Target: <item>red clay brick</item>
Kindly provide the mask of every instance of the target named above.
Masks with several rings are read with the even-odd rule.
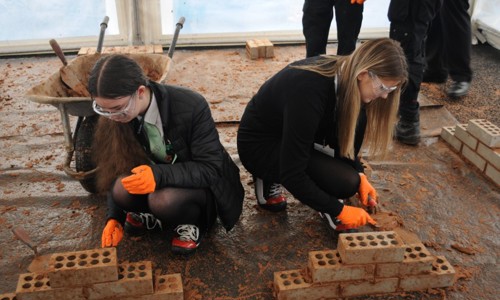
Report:
[[[50,258],[49,263],[49,271],[48,275],[50,279],[50,283],[52,288],[79,286],[103,282],[116,281],[118,278],[118,265],[117,261],[116,248],[104,248],[99,249],[71,252],[53,254]]]
[[[313,251],[309,252],[309,259],[308,270],[314,283],[321,282],[342,281],[364,279],[374,279],[375,264],[351,265],[346,265],[342,263],[340,256],[337,250],[327,250],[325,251]]]
[[[376,268],[375,277],[395,277],[403,275],[420,274],[429,274],[432,268],[432,264],[435,259],[425,247],[423,244],[419,243],[417,244],[412,244],[406,246],[404,258],[403,262],[399,263],[387,263],[377,264]]]
[[[104,298],[132,296],[153,294],[154,290],[153,287],[152,266],[150,261],[144,261],[140,262],[119,264],[119,271],[118,280],[113,282],[98,283],[84,287],[84,292],[87,299],[100,299]]]
[[[144,300],[184,300],[184,296],[183,289],[182,279],[180,274],[176,273],[177,274],[170,274],[166,275],[154,276],[154,294],[130,297],[120,298],[123,300],[137,300],[135,299]]]
[[[406,248],[401,238],[393,231],[386,231],[384,232],[352,233],[340,234],[339,237],[337,249],[344,264],[368,264],[375,263],[398,262],[402,262],[404,258],[405,248]]]
[[[8,293],[4,294],[0,294],[0,300],[15,300],[16,294],[14,293]]]
[[[83,300],[85,298],[82,292],[82,287],[58,288],[52,288],[47,274],[41,273],[26,273],[21,275],[20,274],[16,291],[16,298],[19,300],[44,300],[48,299],[69,300]]]
[[[430,274],[424,275],[411,275],[405,278],[401,278],[400,283],[400,289],[404,291],[424,290],[430,288],[448,287],[453,285],[455,278],[455,271],[451,264],[447,261],[445,257],[441,256],[437,256],[434,261],[432,269]]]
[[[346,297],[364,295],[379,294],[392,293],[396,291],[398,286],[399,278],[378,278],[373,280],[363,281],[360,280],[356,281],[342,282],[340,285],[340,293],[342,297]]]
[[[328,299],[338,297],[339,295],[339,283],[317,284],[308,283],[305,278],[301,275],[302,270],[287,270],[289,271],[274,272],[274,288],[275,298],[278,300],[301,300],[305,299],[312,300]]]

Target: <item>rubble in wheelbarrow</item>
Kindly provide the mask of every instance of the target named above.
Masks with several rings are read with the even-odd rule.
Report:
[[[158,299],[177,300],[184,299],[183,285],[181,275],[177,273],[162,275],[154,273],[151,261],[130,262],[118,263],[116,248],[103,248],[87,250],[52,254],[49,260],[48,268],[44,271],[20,274],[17,286],[16,292],[0,295],[0,299],[19,300],[31,300],[54,299],[63,300],[86,299],[143,299],[154,300]]]
[[[455,270],[444,256],[433,256],[422,243],[405,244],[395,231],[386,231],[384,232],[345,233],[339,235],[337,250],[310,251],[308,258],[308,265],[303,269],[274,272],[274,291],[276,299],[280,300],[305,299],[326,299],[415,291],[453,286],[455,279]]]

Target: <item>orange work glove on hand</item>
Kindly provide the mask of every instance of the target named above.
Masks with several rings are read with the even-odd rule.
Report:
[[[107,222],[102,234],[102,242],[101,246],[104,248],[105,247],[117,246],[122,239],[124,234],[124,231],[122,226],[117,220],[113,219],[109,219]]]
[[[156,184],[153,172],[150,166],[146,165],[141,165],[131,170],[131,172],[134,174],[126,177],[121,180],[123,187],[131,194],[147,194],[151,193],[155,191]]]
[[[337,217],[340,222],[350,228],[354,228],[362,226],[366,224],[367,222],[371,224],[375,225],[376,223],[364,209],[356,207],[344,205],[344,206],[341,212]]]
[[[360,174],[360,184],[358,192],[359,198],[360,196],[361,201],[364,206],[376,206],[378,202],[377,197],[377,192],[369,182],[365,174],[361,173]]]
[[[351,0],[351,4],[355,4],[356,3],[361,5],[362,4],[366,1],[364,0]]]

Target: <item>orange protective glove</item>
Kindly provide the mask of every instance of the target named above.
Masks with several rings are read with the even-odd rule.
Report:
[[[124,234],[124,230],[122,226],[117,220],[113,219],[109,219],[107,222],[102,234],[102,242],[101,246],[104,248],[105,247],[117,246],[122,239]]]
[[[378,202],[377,197],[377,192],[369,182],[365,174],[361,173],[360,174],[360,184],[358,192],[359,197],[361,201],[364,206],[376,206]]]
[[[351,0],[351,4],[355,4],[356,3],[361,5],[362,4],[367,0]]]
[[[344,205],[344,206],[341,212],[337,217],[338,220],[349,228],[354,228],[362,226],[366,224],[367,222],[371,224],[375,225],[376,223],[364,209],[356,207]]]
[[[150,166],[146,165],[141,165],[131,170],[131,172],[134,174],[126,177],[121,180],[123,187],[131,194],[147,194],[151,193],[155,191],[156,183],[154,177],[153,172]]]

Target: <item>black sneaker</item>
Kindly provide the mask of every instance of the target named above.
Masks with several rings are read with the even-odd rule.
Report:
[[[193,253],[198,247],[200,243],[201,239],[200,232],[199,228],[195,225],[189,224],[184,224],[182,225],[178,225],[175,229],[175,235],[172,240],[172,252],[175,254],[180,254],[184,255]]]
[[[343,224],[337,220],[332,218],[330,214],[326,213],[323,213],[319,212],[319,214],[322,220],[326,223],[328,227],[334,231],[336,233],[350,233],[359,232],[359,230],[355,228],[351,228],[347,227]]]
[[[160,220],[153,215],[149,213],[140,213],[128,212],[126,217],[125,226],[125,231],[132,235],[141,235],[145,234],[148,230],[162,230],[162,225]]]
[[[266,182],[259,178],[254,176],[254,187],[258,205],[262,208],[273,212],[277,212],[285,210],[287,205],[287,199],[282,194],[282,186],[279,184]]]
[[[470,87],[470,82],[466,82],[466,81],[461,82],[453,81],[452,83],[447,90],[448,97],[455,98],[461,97],[467,95]]]
[[[420,141],[420,130],[419,121],[414,122],[410,122],[400,119],[396,125],[395,134],[396,139],[401,142],[408,145],[417,145]]]

